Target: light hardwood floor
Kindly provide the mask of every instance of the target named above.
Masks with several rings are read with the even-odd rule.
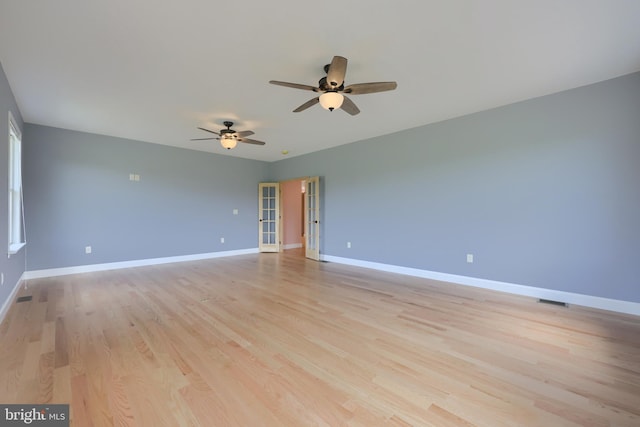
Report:
[[[564,308],[539,304],[533,299],[353,267],[305,260],[297,250],[281,254],[259,254],[27,281],[19,295],[33,295],[33,301],[14,304],[0,328],[0,403],[71,403],[72,426],[394,426],[640,426],[640,318],[574,306]]]

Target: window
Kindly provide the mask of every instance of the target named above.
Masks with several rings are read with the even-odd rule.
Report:
[[[25,244],[25,240],[23,224],[22,176],[21,169],[22,164],[21,147],[21,133],[10,111],[9,113],[9,168],[9,186],[8,190],[9,196],[9,237],[8,248],[9,254],[16,254]]]

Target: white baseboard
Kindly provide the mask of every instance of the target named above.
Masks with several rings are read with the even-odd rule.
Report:
[[[640,316],[640,303],[626,301],[548,289],[464,276],[405,267],[346,258],[327,255],[323,255],[321,260],[326,261],[412,276],[493,290],[541,299],[545,299],[628,314]]]
[[[640,316],[640,303],[612,299],[568,292],[471,277],[431,271],[354,259],[325,255],[321,255],[321,260],[326,261],[418,277],[510,293],[519,295],[564,302],[577,305]],[[121,262],[29,271],[24,272],[0,310],[0,322],[4,317],[20,287],[22,280],[118,269],[215,258],[258,253],[258,248],[209,253]]]
[[[5,317],[8,312],[11,305],[13,303],[22,283],[25,274],[23,274],[14,286],[11,292],[5,301],[0,309],[0,323],[2,323]]]
[[[59,268],[39,270],[27,271],[24,273],[22,279],[32,279],[84,273],[111,270],[135,267],[155,265],[170,263],[200,260],[241,255],[258,253],[258,248],[246,249],[208,253],[148,259],[129,261],[87,265]]]

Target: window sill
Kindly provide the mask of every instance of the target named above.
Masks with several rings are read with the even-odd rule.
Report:
[[[13,255],[19,252],[26,244],[26,242],[21,242],[23,243],[18,243],[9,245],[8,253],[9,255]]]

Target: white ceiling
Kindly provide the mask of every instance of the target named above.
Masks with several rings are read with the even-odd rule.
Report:
[[[0,0],[0,59],[25,121],[34,123],[268,161],[285,158],[280,151],[287,149],[290,157],[438,121],[619,76],[640,70],[640,0],[478,0],[368,1],[238,0],[222,3],[210,0],[55,0]],[[354,117],[342,111],[328,112],[318,105],[298,114],[291,111],[316,94],[268,84],[269,79],[315,85],[324,74],[322,68],[335,54],[349,58],[345,84],[397,80],[398,90],[352,97],[362,112]],[[224,120],[236,121],[235,130],[254,130],[253,138],[268,142],[264,147],[242,144],[228,152],[217,141],[189,142],[193,138],[209,136],[196,126],[219,130]]]

